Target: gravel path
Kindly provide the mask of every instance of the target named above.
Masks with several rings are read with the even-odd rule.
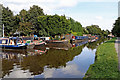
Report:
[[[120,70],[120,37],[118,37],[115,43],[115,47],[118,54],[119,66],[119,72]]]

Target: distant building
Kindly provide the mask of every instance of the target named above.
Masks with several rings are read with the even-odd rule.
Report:
[[[115,36],[111,33],[107,36],[109,37],[113,37]]]
[[[118,17],[120,17],[120,0],[118,3]]]

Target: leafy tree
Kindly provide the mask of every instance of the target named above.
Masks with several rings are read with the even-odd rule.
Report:
[[[3,7],[2,12],[2,22],[5,26],[4,30],[5,28],[5,34],[6,36],[10,36],[10,33],[12,36],[13,32],[13,27],[15,22],[14,21],[14,16],[12,11],[7,7],[5,7],[7,8]]]
[[[28,12],[27,11],[23,9],[23,10],[20,11],[19,18],[19,26],[18,31],[25,35],[27,35],[33,32],[32,28],[33,26],[31,22],[28,22],[28,17],[27,19],[28,15]]]
[[[110,31],[108,30],[104,31],[106,30],[102,30],[102,34],[107,37],[110,33]]]
[[[70,26],[72,31],[75,32],[79,32],[83,33],[83,29],[81,24],[73,19],[71,18],[69,19],[70,23]]]
[[[44,15],[43,10],[43,9],[35,5],[34,5],[31,7],[30,8],[28,11],[24,10],[24,9],[20,11],[18,15],[15,16],[16,21],[15,19],[16,23],[16,24],[14,28],[18,30],[16,31],[18,31],[23,35],[29,35],[33,33],[36,34],[38,33],[40,29],[37,28],[39,28],[38,25],[37,20],[38,16]]]
[[[48,15],[44,16],[42,16],[38,17],[38,21],[39,27],[38,29],[41,29],[39,31],[39,35],[42,35],[49,36],[47,35],[52,36],[54,37],[55,35],[59,35],[63,34],[70,33],[70,24],[68,20],[67,20],[65,16],[53,15],[54,16]]]
[[[40,16],[43,16],[44,14],[43,9],[36,5],[34,5],[31,7],[30,8],[28,11],[28,22],[31,22],[33,24],[34,34],[38,34],[39,30],[38,32],[38,26],[39,26],[37,22],[37,18]]]
[[[120,37],[120,16],[115,22],[113,26],[112,33],[114,35]]]
[[[89,34],[89,32],[84,26],[83,29],[83,34]]]
[[[96,35],[102,35],[102,32],[101,27],[100,29],[98,25],[90,25],[92,26],[87,26],[86,28],[89,33],[89,34]]]

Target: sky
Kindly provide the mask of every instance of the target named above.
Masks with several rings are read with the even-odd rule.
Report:
[[[52,15],[56,14],[61,15],[67,15],[65,16],[70,17],[72,18],[76,21],[80,22],[82,25],[84,27],[92,25],[99,25],[100,28],[106,30],[106,29],[111,30],[113,25],[113,23],[115,23],[116,18],[117,20],[118,14],[118,1],[120,0],[0,0],[0,3],[4,5],[2,6],[8,7],[15,13],[13,14],[17,14],[23,9],[29,10],[30,6],[34,5],[38,5],[39,7],[43,8],[45,14]]]

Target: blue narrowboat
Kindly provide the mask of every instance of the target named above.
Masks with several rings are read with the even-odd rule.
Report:
[[[0,48],[9,49],[26,49],[27,48],[27,44],[24,44],[22,38],[14,37],[10,37],[12,38],[0,38]]]

